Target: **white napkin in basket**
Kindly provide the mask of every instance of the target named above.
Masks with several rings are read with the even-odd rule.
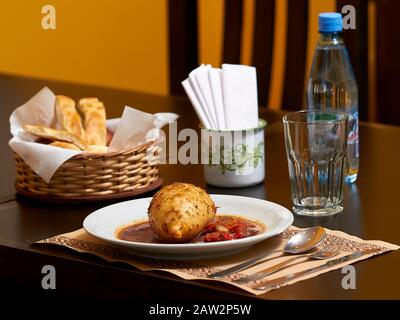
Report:
[[[154,115],[131,108],[126,106],[124,109],[123,114],[117,128],[116,129],[112,140],[109,147],[110,152],[117,151],[126,149],[130,149],[135,147],[146,141],[146,137],[148,132],[154,127],[155,119]]]

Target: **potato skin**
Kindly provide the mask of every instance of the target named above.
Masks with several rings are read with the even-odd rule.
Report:
[[[153,231],[162,241],[175,243],[182,242],[188,242],[199,234],[210,221],[214,218],[216,211],[216,206],[205,190],[188,183],[174,183],[164,187],[154,195],[148,210],[149,223]]]

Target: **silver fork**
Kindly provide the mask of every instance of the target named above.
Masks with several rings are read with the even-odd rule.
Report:
[[[247,282],[259,280],[272,274],[278,271],[283,269],[294,261],[300,259],[304,258],[316,260],[323,260],[331,258],[339,254],[342,246],[333,246],[337,239],[334,240],[334,241],[325,247],[315,253],[293,257],[278,264],[268,268],[264,270],[248,276],[233,280],[233,282],[242,284]]]

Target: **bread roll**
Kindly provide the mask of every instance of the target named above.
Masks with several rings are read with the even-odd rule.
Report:
[[[207,224],[214,218],[216,211],[216,206],[208,194],[202,189],[191,184],[183,183],[174,183],[163,188],[155,194],[148,209],[149,223],[154,233],[158,236],[160,240],[167,242],[187,242],[191,240],[201,233]]]
[[[78,146],[81,150],[85,150],[88,146],[86,142],[76,135],[64,130],[59,130],[46,127],[42,126],[28,125],[24,125],[24,130],[29,133],[41,138],[45,138],[54,141],[59,141],[68,142]]]
[[[78,109],[83,118],[84,127],[86,135],[86,141],[91,145],[100,145],[105,146],[106,144],[107,129],[106,128],[106,116],[104,104],[96,98],[84,98],[79,100]]]
[[[75,107],[75,101],[69,97],[61,95],[56,95],[56,102],[55,106],[56,116],[59,123],[63,129],[78,136],[83,139],[85,139],[85,133],[82,124],[81,118],[77,111]]]
[[[59,141],[55,141],[49,144],[51,146],[63,148],[67,149],[80,150],[80,148],[73,144],[67,142]]]
[[[106,146],[93,145],[89,145],[85,152],[92,153],[107,153],[108,151],[108,147]]]

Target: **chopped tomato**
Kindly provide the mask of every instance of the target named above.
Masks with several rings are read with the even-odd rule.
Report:
[[[235,239],[233,234],[231,234],[227,232],[213,232],[205,235],[204,240],[206,242],[213,242],[229,240]]]
[[[213,242],[244,238],[251,235],[250,229],[255,227],[255,225],[249,221],[238,217],[222,216],[224,217],[217,217],[210,223],[206,226],[202,233],[205,242]]]
[[[216,231],[216,225],[213,223],[209,223],[205,228],[203,231],[203,234],[211,233]]]

